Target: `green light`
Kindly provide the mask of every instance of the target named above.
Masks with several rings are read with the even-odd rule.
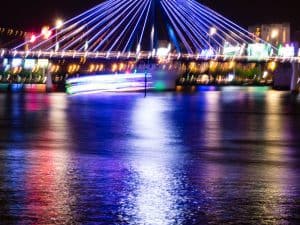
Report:
[[[162,91],[166,89],[166,85],[163,81],[159,81],[157,82],[156,82],[154,86],[155,88],[155,90]]]

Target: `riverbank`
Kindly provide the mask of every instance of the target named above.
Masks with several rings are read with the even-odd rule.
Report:
[[[174,89],[158,90],[147,90],[147,92],[184,92],[189,93],[205,91],[224,91],[233,90],[237,91],[238,90],[242,91],[242,90],[246,91],[253,90],[264,91],[269,90],[288,91],[288,88],[286,87],[279,88],[266,85],[191,85],[187,86],[181,85],[177,85]],[[51,92],[55,93],[57,92],[61,93],[66,91],[64,86],[60,85],[54,85],[51,90],[47,89],[46,84],[18,84],[0,83],[0,93],[44,93]],[[145,91],[141,90],[140,93]]]

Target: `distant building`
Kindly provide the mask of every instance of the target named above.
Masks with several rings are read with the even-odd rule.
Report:
[[[265,24],[250,26],[248,29],[253,35],[266,41],[276,46],[285,44],[290,43],[291,39],[291,27],[289,23],[278,23],[274,24]]]

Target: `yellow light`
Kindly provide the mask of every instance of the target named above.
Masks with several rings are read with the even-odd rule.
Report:
[[[194,70],[196,66],[196,63],[195,62],[191,62],[189,66],[190,70]]]
[[[44,26],[41,31],[41,33],[44,39],[48,39],[52,34],[52,32],[49,28],[48,26]]]
[[[33,69],[32,70],[33,73],[38,72],[40,68],[39,65],[35,65]]]
[[[117,64],[114,63],[112,66],[112,70],[114,73],[117,69]]]
[[[275,61],[271,61],[273,62],[269,62],[268,65],[268,69],[272,71],[274,71],[276,69],[277,65]]]
[[[94,64],[90,64],[89,68],[89,72],[94,72],[95,68],[95,65]]]
[[[58,65],[51,65],[50,72],[53,73],[57,73],[59,70],[60,66]]]
[[[217,67],[218,63],[214,61],[210,61],[209,65],[209,69],[212,71],[215,71]]]
[[[124,68],[124,64],[122,63],[120,63],[119,68],[119,70],[123,70]]]
[[[103,63],[102,65],[101,63],[99,71],[103,71],[104,67]]]
[[[273,29],[271,32],[271,38],[273,39],[277,38],[279,34],[279,30],[277,29]]]
[[[229,64],[229,69],[233,69],[235,66],[235,62],[233,61],[232,60]]]
[[[74,64],[72,64],[68,66],[68,73],[72,74],[73,73],[78,71],[79,70],[78,65]]]
[[[77,73],[80,69],[80,65],[77,64],[76,67],[76,71]]]
[[[58,29],[62,28],[64,23],[63,20],[59,19],[57,19],[55,23],[56,30],[57,29]]]

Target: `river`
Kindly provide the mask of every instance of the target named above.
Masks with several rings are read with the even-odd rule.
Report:
[[[70,96],[58,93],[48,94],[0,94],[0,224],[154,224],[300,224],[300,97],[293,96],[288,92],[271,91],[264,88],[236,88],[228,87],[220,91],[205,91],[194,93],[149,93],[145,99],[142,93],[108,93]]]

